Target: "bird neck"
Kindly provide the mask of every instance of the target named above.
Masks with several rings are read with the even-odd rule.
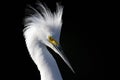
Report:
[[[31,50],[30,53],[33,60],[37,66],[39,71],[40,71],[41,76],[41,80],[64,80],[62,78],[59,70],[56,62],[52,55],[50,54],[45,45],[42,44],[38,45],[30,45],[33,46],[28,48],[32,48],[28,50]]]

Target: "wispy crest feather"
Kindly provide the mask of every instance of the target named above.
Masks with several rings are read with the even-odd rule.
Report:
[[[33,27],[50,27],[50,29],[53,29],[51,27],[54,27],[55,29],[55,27],[59,29],[61,29],[62,21],[61,17],[62,19],[63,7],[61,6],[57,3],[57,7],[56,11],[52,13],[48,7],[43,5],[40,3],[37,4],[38,6],[39,11],[36,9],[30,6],[29,8],[31,8],[34,13],[35,14],[30,14],[30,16],[27,16],[24,21],[25,28],[24,31],[25,31],[30,28]]]

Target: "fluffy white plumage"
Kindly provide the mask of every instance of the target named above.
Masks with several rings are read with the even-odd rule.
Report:
[[[42,12],[40,13],[35,9],[31,7],[31,8],[35,13],[36,14],[32,14],[32,15],[25,18],[25,26],[26,26],[24,30],[24,34],[27,47],[30,54],[30,55],[37,66],[41,74],[41,80],[62,80],[62,78],[59,70],[55,60],[51,54],[49,52],[46,47],[47,46],[54,50],[55,52],[61,56],[61,57],[72,70],[73,70],[67,59],[64,55],[65,54],[61,54],[59,50],[57,49],[56,48],[54,45],[49,42],[48,37],[51,36],[58,42],[59,42],[60,33],[62,24],[62,20],[61,17],[62,19],[63,7],[59,5],[57,5],[57,7],[56,12],[52,13],[48,8],[39,3],[38,6],[39,4],[39,10]]]

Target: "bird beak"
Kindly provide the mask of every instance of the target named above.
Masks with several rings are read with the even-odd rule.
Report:
[[[75,73],[72,67],[64,53],[60,44],[56,45],[54,45],[55,48],[58,52],[58,54],[68,66],[72,71],[74,73]]]
[[[52,47],[51,47],[63,60],[73,72],[74,73],[75,73],[67,58],[65,55],[59,42],[58,42],[53,38],[50,36],[48,38],[49,42],[54,46]]]

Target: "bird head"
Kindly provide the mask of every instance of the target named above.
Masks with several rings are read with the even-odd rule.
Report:
[[[64,61],[69,67],[73,72],[74,72],[74,71],[71,66],[68,60],[63,52],[62,48],[61,48],[59,40],[60,36],[61,29],[62,23],[62,19],[63,7],[59,5],[57,5],[57,9],[56,12],[52,13],[49,9],[41,4],[39,4],[39,8],[41,12],[40,14],[36,9],[35,9],[31,7],[35,13],[34,15],[30,16],[25,19],[25,26],[28,26],[24,29],[26,30],[27,29],[26,33],[27,32],[31,32],[26,34],[28,34],[37,38],[38,41],[46,46],[47,46],[57,53]]]

